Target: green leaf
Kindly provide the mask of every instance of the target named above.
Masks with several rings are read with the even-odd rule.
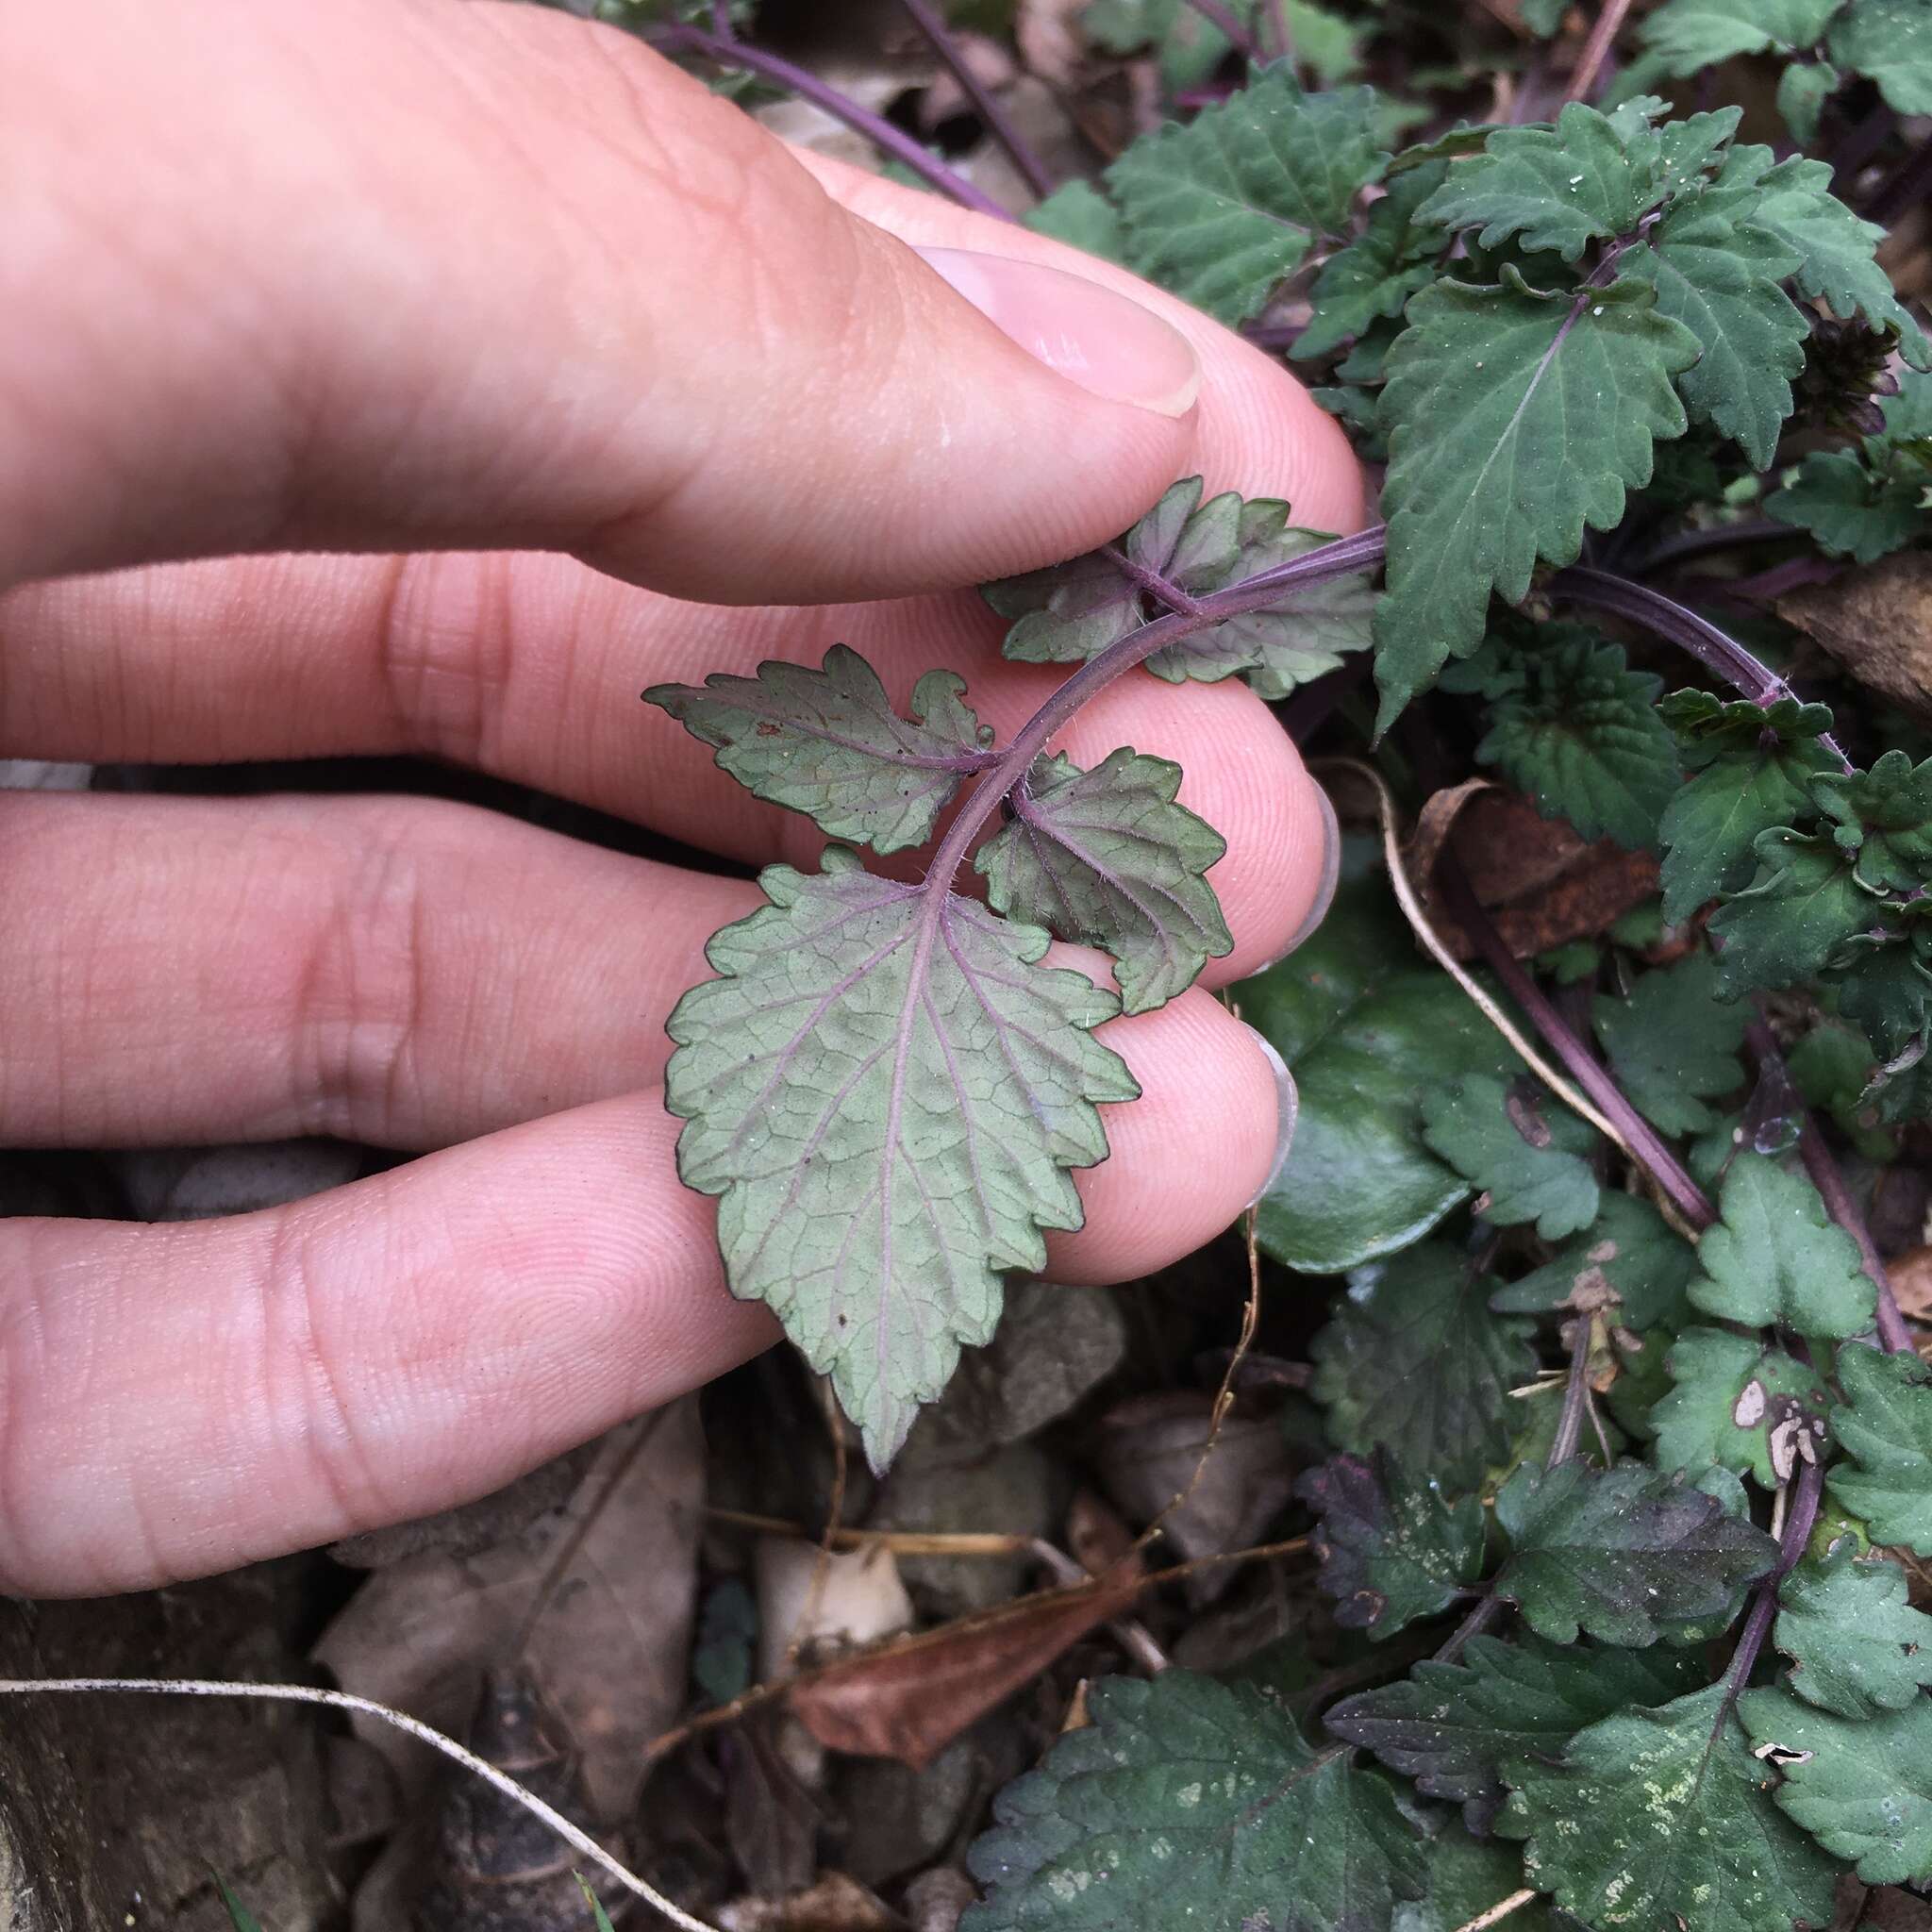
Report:
[[[1500,1310],[1532,1312],[1567,1308],[1586,1312],[1615,1307],[1619,1322],[1635,1330],[1677,1325],[1688,1311],[1687,1288],[1697,1272],[1696,1249],[1674,1231],[1647,1200],[1618,1192],[1604,1191],[1597,1219],[1564,1243],[1549,1262],[1492,1294],[1490,1306]]]
[[[1698,953],[1674,965],[1639,975],[1625,996],[1599,995],[1592,1005],[1592,1024],[1620,1087],[1640,1109],[1667,1135],[1707,1131],[1719,1118],[1706,1101],[1734,1092],[1744,1081],[1738,1058],[1750,1013],[1741,1003],[1717,1001],[1717,968],[1709,954]]]
[[[1932,346],[1898,301],[1889,277],[1874,258],[1884,230],[1856,215],[1830,192],[1831,171],[1825,163],[1794,156],[1763,173],[1759,185],[1764,192],[1751,214],[1752,224],[1776,237],[1800,255],[1801,264],[1793,277],[1801,294],[1823,302],[1841,320],[1859,314],[1874,328],[1897,332],[1901,356],[1916,370],[1932,365]],[[1727,167],[1753,168],[1767,149],[1734,149]]]
[[[1932,1556],[1932,1373],[1913,1356],[1883,1354],[1861,1346],[1840,1349],[1836,1373],[1848,1402],[1832,1412],[1833,1435],[1858,1467],[1835,1466],[1827,1478],[1833,1495],[1848,1509],[1865,1521],[1874,1541],[1909,1547],[1920,1556]]]
[[[592,1914],[593,1932],[614,1932],[608,1915],[581,1873],[577,1872],[575,1875]]]
[[[1418,220],[1451,229],[1481,229],[1475,241],[1487,249],[1516,239],[1527,250],[1556,250],[1566,262],[1574,262],[1591,241],[1613,239],[1631,230],[1664,192],[1661,151],[1656,135],[1642,124],[1628,141],[1610,119],[1578,101],[1564,105],[1556,126],[1499,127],[1489,133],[1481,155],[1454,165],[1444,184],[1420,211]]]
[[[1335,1623],[1345,1628],[1365,1628],[1377,1641],[1447,1608],[1483,1572],[1485,1520],[1480,1498],[1471,1494],[1452,1503],[1435,1480],[1411,1480],[1384,1460],[1378,1468],[1346,1454],[1303,1474],[1295,1494],[1321,1518],[1312,1543],[1321,1563],[1318,1585],[1336,1601]]]
[[[1639,38],[1663,63],[1662,72],[1673,75],[1690,74],[1740,55],[1773,52],[1788,56],[1815,46],[1842,0],[1670,0],[1642,22]]]
[[[1077,178],[1068,181],[1021,217],[1025,226],[1110,261],[1125,263],[1125,236],[1119,209],[1090,182]]]
[[[1675,1650],[1635,1651],[1584,1646],[1560,1648],[1531,1638],[1516,1644],[1481,1635],[1468,1641],[1459,1663],[1420,1662],[1407,1679],[1345,1699],[1329,1708],[1324,1723],[1336,1735],[1371,1751],[1386,1764],[1414,1778],[1424,1794],[1462,1804],[1473,1827],[1484,1825],[1502,1799],[1506,1768],[1524,1758],[1555,1758],[1574,1734],[1632,1704],[1649,1704],[1682,1693],[1700,1683],[1704,1674],[1693,1656]]]
[[[1677,792],[1662,816],[1664,919],[1678,925],[1718,893],[1743,886],[1751,876],[1756,841],[1764,833],[1813,814],[1807,784],[1814,774],[1831,768],[1831,759],[1816,741],[1832,727],[1830,708],[1785,698],[1765,708],[1746,700],[1723,700],[1699,690],[1674,692],[1659,705],[1659,714],[1677,733],[1684,762],[1698,774]]]
[[[1346,235],[1350,209],[1359,190],[1380,178],[1387,158],[1378,146],[1370,88],[1307,95],[1282,62],[1224,103],[1203,111],[1184,126],[1171,125],[1136,142],[1108,171],[1107,181],[1123,212],[1128,265],[1224,323],[1235,325],[1259,311],[1276,283],[1304,260],[1318,240]]]
[[[1265,1924],[1291,1932],[1374,1932],[1388,1925],[1398,1902],[1423,1895],[1424,1849],[1381,1776],[1353,1767],[1345,1746],[1311,1751],[1277,1703],[1256,1689],[1170,1669],[1150,1682],[1115,1676],[1089,1694],[1090,1725],[1059,1739],[1041,1769],[1008,1788],[994,1804],[998,1825],[973,1847],[968,1865],[991,1890],[961,1920],[960,1932],[1054,1932],[1054,1928],[1104,1927],[1109,1932],[1170,1932],[1181,1917],[1205,1909],[1215,1925]]]
[[[1850,864],[1829,836],[1804,837],[1786,827],[1762,832],[1754,844],[1759,871],[1749,888],[1730,900],[1711,920],[1710,928],[1723,941],[1718,957],[1720,993],[1734,998],[1757,989],[1784,987],[1815,976],[1869,917],[1873,901],[1856,884]]]
[[[1599,1212],[1599,1187],[1588,1157],[1598,1143],[1596,1132],[1545,1094],[1526,1074],[1508,1084],[1488,1075],[1473,1075],[1429,1093],[1424,1099],[1424,1141],[1484,1193],[1486,1217],[1502,1226],[1533,1221],[1541,1239],[1556,1241],[1590,1224]]]
[[[1429,1842],[1427,1890],[1424,1899],[1398,1905],[1390,1932],[1459,1932],[1468,1923],[1523,1887],[1522,1857],[1514,1847],[1477,1837],[1452,1823],[1443,1824]],[[1551,1932],[1552,1914],[1540,1900],[1511,1912],[1512,1932]]]
[[[963,702],[964,681],[949,670],[930,671],[914,687],[909,723],[893,712],[878,675],[859,654],[840,643],[826,653],[821,670],[773,659],[761,664],[755,678],[713,673],[702,687],[659,684],[642,693],[702,741],[718,747],[716,763],[758,797],[810,816],[829,836],[868,843],[881,855],[923,843],[963,777],[985,768],[992,734]]]
[[[1172,762],[1121,748],[1087,773],[1058,753],[1041,760],[1010,800],[1012,819],[975,857],[974,866],[988,880],[988,898],[997,912],[1051,929],[1061,938],[1104,948],[1116,958],[1123,1010],[1131,1013],[1157,1008],[1192,984],[1208,958],[1226,956],[1233,942],[1207,873],[1224,855],[1226,842],[1206,822],[1174,801],[1182,772]]]
[[[881,1467],[908,1431],[918,1405],[944,1388],[963,1345],[988,1341],[999,1313],[1001,1271],[1044,1267],[1043,1229],[1080,1226],[1081,1206],[1066,1170],[1103,1159],[1108,1146],[1095,1104],[1134,1098],[1140,1091],[1123,1061],[1091,1036],[1119,1004],[1077,973],[1039,965],[1049,938],[1041,928],[1007,924],[971,901],[868,875],[849,850],[831,846],[816,876],[777,865],[759,877],[770,905],[713,936],[706,956],[720,976],[690,991],[673,1012],[665,1105],[687,1123],[678,1139],[679,1174],[689,1187],[722,1197],[718,1236],[734,1294],[769,1303],[815,1371],[827,1374]]]
[[[1781,428],[1794,407],[1790,380],[1803,373],[1809,322],[1778,285],[1803,264],[1799,252],[1748,219],[1761,195],[1757,183],[1729,169],[1719,183],[1671,207],[1642,247],[1624,257],[1624,269],[1655,286],[1658,312],[1685,324],[1702,345],[1700,359],[1678,376],[1677,385],[1694,422],[1708,422],[1738,442],[1756,470],[1768,470],[1774,458]]]
[[[1680,777],[1674,740],[1655,710],[1660,679],[1629,670],[1623,649],[1578,625],[1542,626],[1536,645],[1520,653],[1525,688],[1497,699],[1489,709],[1489,730],[1476,748],[1477,760],[1499,767],[1514,788],[1529,795],[1544,818],[1566,818],[1586,841],[1607,837],[1632,850],[1656,845],[1659,820],[1677,790]]]
[[[1360,236],[1325,261],[1310,291],[1311,318],[1291,350],[1292,359],[1316,359],[1363,333],[1376,321],[1399,317],[1409,296],[1432,280],[1446,241],[1441,230],[1417,219],[1417,210],[1442,182],[1448,171],[1446,162],[1435,162],[1402,174],[1391,183],[1388,193],[1372,207]]]
[[[1258,1242],[1273,1258],[1305,1273],[1332,1274],[1401,1249],[1428,1231],[1469,1193],[1468,1183],[1423,1144],[1420,1101],[1424,1087],[1469,1073],[1514,1074],[1522,1063],[1454,983],[1423,959],[1379,878],[1346,876],[1322,927],[1286,960],[1241,985],[1237,994],[1243,1017],[1271,1041],[1293,1073],[1300,1097],[1297,1127],[1286,1167],[1258,1207]]]
[[[1833,60],[1873,79],[1888,106],[1900,115],[1932,115],[1932,13],[1923,0],[1854,0],[1832,24],[1829,45]]]
[[[1829,1220],[1816,1188],[1807,1178],[1787,1173],[1773,1160],[1746,1147],[1733,1160],[1720,1193],[1721,1224],[1705,1234],[1698,1250],[1705,1275],[1690,1286],[1691,1303],[1708,1314],[1757,1328],[1777,1324],[1798,1334],[1843,1339],[1862,1332],[1873,1324],[1876,1288],[1863,1270],[1856,1241]]]
[[[1325,1407],[1328,1437],[1338,1447],[1363,1456],[1380,1449],[1413,1480],[1439,1482],[1452,1493],[1472,1488],[1507,1453],[1515,1407],[1507,1392],[1535,1374],[1535,1357],[1526,1341],[1530,1324],[1492,1314],[1486,1299],[1494,1283],[1474,1273],[1453,1249],[1426,1243],[1352,1277],[1348,1296],[1335,1303],[1333,1318],[1311,1341],[1310,1357],[1316,1366],[1311,1393]]]
[[[1714,1465],[1751,1474],[1769,1491],[1790,1477],[1798,1458],[1817,1460],[1824,1434],[1824,1416],[1830,1398],[1816,1370],[1753,1338],[1697,1326],[1684,1331],[1670,1349],[1667,1365],[1675,1387],[1652,1408],[1650,1421],[1656,1436],[1655,1458],[1659,1469],[1696,1475]]]
[[[1914,1704],[1922,1688],[1932,1686],[1932,1618],[1909,1607],[1907,1578],[1899,1564],[1879,1558],[1860,1558],[1847,1539],[1833,1546],[1821,1560],[1802,1562],[1780,1585],[1773,1641],[1793,1663],[1786,1684],[1809,1703],[1845,1718],[1863,1720]]]
[[[1738,1719],[1724,1709],[1724,1686],[1716,1684],[1655,1709],[1623,1711],[1578,1733],[1556,1764],[1526,1757],[1509,1775],[1514,1790],[1502,1828],[1525,1837],[1525,1881],[1550,1892],[1562,1907],[1595,1927],[1690,1927],[1696,1932],[1790,1932],[1794,1924],[1825,1925],[1832,1917],[1836,1874],[1832,1863],[1777,1809],[1766,1789],[1766,1776]]]
[[[1806,1706],[1776,1689],[1749,1691],[1739,1700],[1739,1714],[1757,1744],[1783,1770],[1775,1802],[1828,1852],[1851,1862],[1867,1885],[1900,1884],[1932,1876],[1932,1701],[1918,1696],[1907,1707],[1858,1722]]]
[[[219,1893],[235,1932],[262,1932],[259,1923],[240,1900],[224,1879],[217,1874],[215,1879]]]
[[[1777,108],[1793,140],[1803,147],[1815,142],[1823,107],[1841,84],[1842,76],[1829,62],[1794,62],[1787,66],[1779,76],[1776,93]]]
[[[1121,56],[1151,46],[1158,49],[1162,80],[1171,92],[1192,88],[1208,80],[1232,51],[1231,44],[1219,26],[1184,0],[1091,0],[1079,15],[1081,30],[1095,46]],[[1252,14],[1252,0],[1233,0],[1233,11],[1245,25]]]
[[[1925,531],[1927,519],[1913,480],[1875,472],[1848,451],[1813,452],[1807,455],[1791,480],[1766,499],[1767,515],[1809,532],[1826,551],[1867,564],[1918,541]]]
[[[1715,1498],[1631,1460],[1599,1472],[1577,1457],[1548,1472],[1522,1467],[1496,1497],[1496,1515],[1515,1547],[1491,1586],[1496,1594],[1517,1604],[1530,1628],[1555,1643],[1574,1643],[1579,1628],[1606,1642],[1638,1646],[1703,1634],[1694,1627],[1733,1615],[1746,1585],[1772,1569],[1777,1547],[1761,1530],[1728,1515]]]
[[[1916,766],[1905,750],[1894,748],[1884,753],[1868,772],[1824,774],[1813,782],[1813,795],[1839,828],[1835,839],[1841,851],[1855,852],[1854,876],[1869,892],[1917,892],[1932,871],[1932,758]]]
[[[1407,327],[1391,353],[1382,407],[1391,452],[1383,502],[1389,524],[1388,591],[1375,619],[1382,727],[1453,658],[1467,655],[1481,640],[1491,588],[1514,604],[1525,596],[1538,559],[1567,565],[1579,555],[1584,526],[1609,529],[1623,519],[1626,490],[1650,480],[1653,441],[1683,434],[1688,420],[1671,379],[1697,358],[1700,344],[1685,325],[1657,311],[1654,290],[1631,276],[1572,295],[1541,295],[1506,267],[1506,287],[1489,290],[1442,279],[1410,300]]]

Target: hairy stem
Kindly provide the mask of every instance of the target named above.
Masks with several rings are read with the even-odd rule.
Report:
[[[652,29],[643,38],[658,51],[693,54],[724,67],[736,67],[774,82],[824,110],[910,168],[935,189],[966,208],[1007,221],[1013,220],[1009,212],[970,182],[932,156],[921,142],[802,67],[737,39],[726,40],[693,25],[674,25]]]
[[[1761,1015],[1747,1025],[1746,1043],[1760,1071],[1790,1096],[1788,1105],[1800,1124],[1799,1151],[1806,1170],[1833,1221],[1855,1240],[1864,1268],[1877,1291],[1875,1324],[1881,1342],[1889,1353],[1916,1354],[1914,1343],[1898,1304],[1885,1265],[1864,1218],[1813,1116],[1800,1102],[1776,1039]]]
[[[1737,641],[1693,611],[1644,585],[1601,571],[1574,565],[1557,574],[1547,588],[1554,597],[1607,609],[1641,625],[1688,652],[1743,696],[1762,707],[1796,695],[1788,683]],[[1818,740],[1847,774],[1856,769],[1834,739],[1825,733]]]
[[[899,0],[908,16],[959,85],[992,137],[1008,154],[1035,193],[1043,199],[1052,193],[1057,184],[1045,165],[1023,137],[992,93],[978,77],[930,0]]]
[[[1565,97],[1569,101],[1589,101],[1594,93],[1599,76],[1608,57],[1615,39],[1629,9],[1630,0],[1605,0],[1575,69],[1573,73]]]
[[[937,850],[927,875],[927,884],[945,889],[964,862],[978,833],[1031,767],[1055,734],[1097,693],[1161,650],[1226,619],[1272,605],[1287,592],[1373,568],[1384,557],[1386,530],[1380,525],[1353,537],[1339,540],[1200,598],[1190,611],[1174,611],[1144,624],[1091,659],[1060,686],[1024,725],[965,802]]]
[[[1759,1582],[1724,1681],[1724,1691],[1711,1736],[1715,1740],[1748,1681],[1774,1616],[1778,1586],[1802,1558],[1816,1523],[1822,1496],[1824,1473],[1822,1464],[1806,1462],[1798,1470],[1780,1535],[1777,1559],[1771,1573]]]
[[[1457,858],[1445,850],[1439,859],[1436,875],[1448,910],[1583,1091],[1618,1129],[1630,1151],[1687,1224],[1701,1233],[1719,1218],[1710,1201],[1671,1148],[1628,1100],[1577,1032],[1564,1019],[1512,954],[1477,899]]]

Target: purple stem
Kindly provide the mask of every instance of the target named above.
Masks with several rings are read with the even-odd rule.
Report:
[[[1014,217],[983,192],[930,155],[921,142],[803,68],[780,57],[738,40],[727,41],[692,25],[669,25],[649,31],[644,38],[658,52],[688,52],[725,67],[737,67],[766,78],[823,108],[911,169],[935,189],[965,207],[1009,223]]]
[[[1271,59],[1292,61],[1294,54],[1293,37],[1289,23],[1284,0],[1266,0],[1265,16],[1270,28],[1269,45]]]
[[[1259,58],[1259,50],[1253,36],[1222,0],[1186,0],[1188,4],[1206,20],[1218,28],[1243,58],[1252,62]]]
[[[1707,528],[1687,530],[1657,543],[1633,566],[1640,575],[1650,576],[1681,560],[1716,551],[1777,540],[1792,540],[1800,534],[1790,525],[1768,519],[1753,519]]]
[[[901,0],[902,6],[971,101],[989,132],[1006,151],[1037,195],[1043,199],[1053,193],[1057,184],[1038,155],[1034,153],[989,89],[979,79],[942,20],[928,0]]]
[[[1150,621],[1097,655],[1058,689],[1018,732],[996,764],[975,787],[937,849],[927,875],[927,885],[947,886],[965,860],[975,837],[1028,771],[1053,736],[1095,694],[1159,651],[1222,621],[1274,604],[1286,592],[1374,568],[1385,555],[1386,527],[1377,525],[1356,536],[1331,542],[1201,598],[1191,611],[1177,611]]]
[[[1824,1474],[1822,1463],[1802,1463],[1791,1494],[1773,1571],[1757,1584],[1752,1606],[1724,1680],[1724,1691],[1711,1736],[1714,1743],[1749,1678],[1775,1614],[1777,1587],[1803,1557],[1816,1524],[1822,1496]]]
[[[1668,1145],[1624,1096],[1607,1072],[1516,959],[1477,899],[1456,856],[1445,850],[1438,859],[1436,876],[1447,909],[1594,1105],[1617,1126],[1630,1151],[1666,1194],[1683,1219],[1701,1232],[1719,1219],[1711,1202]]]
[[[1898,1304],[1885,1265],[1866,1223],[1812,1115],[1801,1105],[1775,1037],[1761,1015],[1747,1025],[1745,1041],[1763,1075],[1790,1096],[1790,1108],[1800,1124],[1800,1154],[1807,1171],[1833,1221],[1854,1240],[1859,1249],[1862,1265],[1877,1290],[1875,1324],[1881,1342],[1888,1352],[1911,1355],[1917,1351]]]
[[[1713,591],[1728,598],[1749,604],[1768,604],[1795,590],[1832,581],[1844,571],[1844,563],[1812,556],[1798,556],[1750,576],[1721,581],[1712,586]]]
[[[1551,596],[1608,609],[1644,626],[1685,650],[1746,698],[1762,707],[1797,695],[1787,683],[1740,643],[1693,611],[1648,587],[1611,574],[1584,567],[1571,567],[1557,574],[1547,586]],[[1822,734],[1819,741],[1848,774],[1856,769],[1832,736]]]
[[[1200,608],[1199,604],[1184,589],[1158,571],[1139,563],[1116,544],[1102,545],[1102,553],[1124,575],[1170,610],[1191,614]]]
[[[1309,325],[1306,323],[1281,324],[1250,323],[1241,325],[1239,332],[1246,341],[1263,349],[1278,350],[1291,348]]]

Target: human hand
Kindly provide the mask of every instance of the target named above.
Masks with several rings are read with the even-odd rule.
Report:
[[[1128,525],[1177,475],[1293,499],[1298,523],[1345,532],[1360,524],[1359,479],[1341,434],[1267,358],[1134,278],[1021,230],[784,147],[623,35],[533,8],[439,0],[336,0],[323,8],[96,1],[0,14],[0,750],[8,758],[181,761],[424,752],[575,799],[736,860],[812,863],[823,841],[808,822],[748,798],[640,689],[853,643],[902,701],[926,667],[965,670],[979,716],[1010,732],[1061,674],[998,658],[999,625],[965,586],[1081,552]],[[414,798],[0,795],[8,918],[0,939],[0,1127],[9,1144],[102,1146],[336,1134],[425,1155],[387,1174],[279,1210],[181,1226],[18,1219],[0,1228],[0,1588],[88,1594],[207,1572],[462,1501],[746,1357],[776,1329],[722,1285],[710,1203],[678,1185],[661,1094],[665,1019],[713,931],[758,903],[750,883],[611,854],[477,809]],[[1239,1214],[1276,1158],[1277,1082],[1262,1049],[1208,991],[1277,957],[1321,907],[1333,828],[1281,728],[1247,689],[1125,679],[1079,714],[1063,741],[1076,758],[1129,743],[1183,764],[1183,797],[1229,840],[1213,877],[1237,946],[1181,999],[1107,1027],[1146,1096],[1108,1115],[1112,1158],[1076,1175],[1089,1224],[1048,1241],[1055,1279],[1129,1278],[1184,1255]]]

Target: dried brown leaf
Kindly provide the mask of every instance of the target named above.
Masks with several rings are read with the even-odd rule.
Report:
[[[1922,721],[1932,721],[1932,552],[1907,549],[1865,567],[1849,570],[1827,584],[1807,587],[1777,599],[1777,613],[1803,631],[1857,679],[1878,691]]]
[[[724,1932],[903,1932],[905,1922],[862,1886],[842,1874],[828,1871],[808,1890],[782,1898],[747,1897],[720,1908],[716,1918]]]

